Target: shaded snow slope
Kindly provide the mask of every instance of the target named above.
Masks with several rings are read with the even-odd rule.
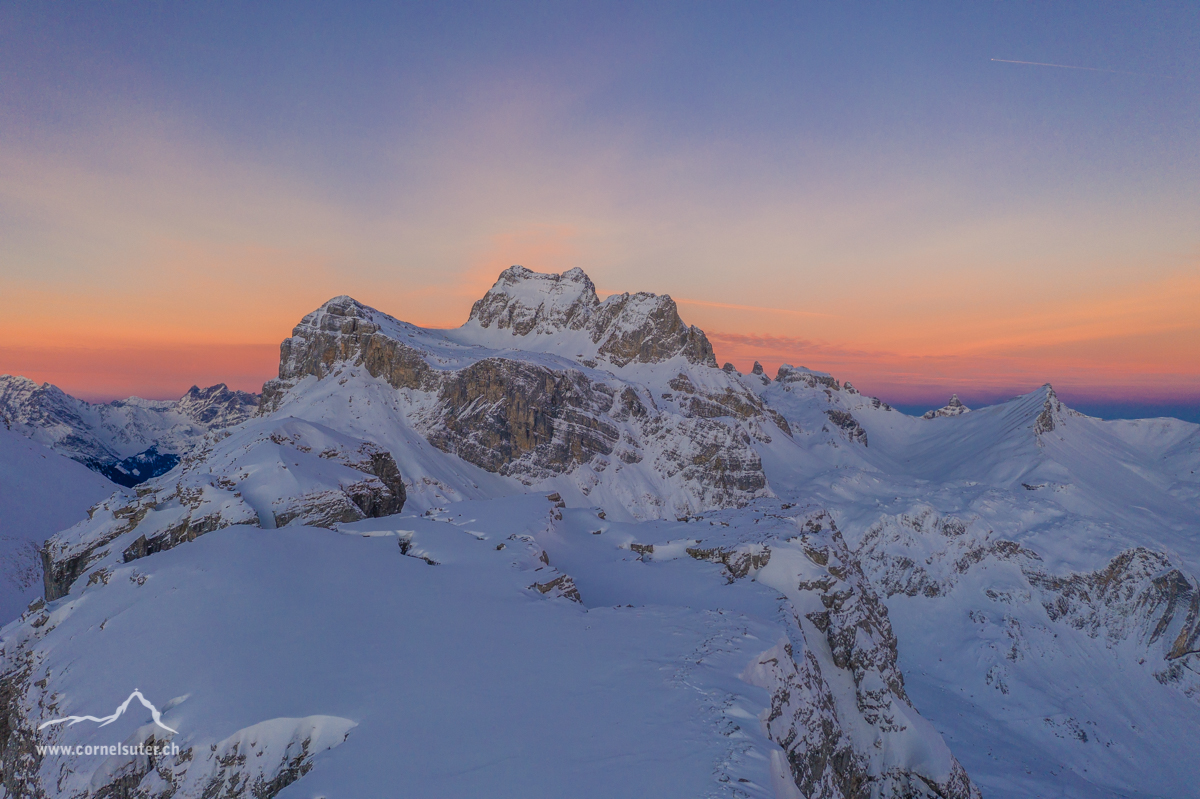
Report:
[[[115,491],[117,487],[105,478],[29,439],[0,427],[0,620],[5,622],[18,616],[30,601],[43,595],[41,560],[37,552],[48,537],[86,517],[89,508]]]

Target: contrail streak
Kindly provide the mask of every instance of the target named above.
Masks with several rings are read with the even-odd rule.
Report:
[[[1145,73],[1130,72],[1126,71],[1080,66],[1055,64],[1051,63],[1022,61],[992,58],[990,60],[994,62],[1059,68],[1117,74],[1136,76],[1175,79],[1169,76]]]

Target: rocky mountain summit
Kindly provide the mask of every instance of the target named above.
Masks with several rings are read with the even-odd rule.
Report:
[[[923,416],[924,419],[930,419],[956,416],[970,412],[971,409],[966,406],[961,402],[956,394],[952,394],[951,398],[946,405],[939,409],[927,411]]]
[[[38,384],[24,377],[0,375],[0,414],[6,426],[106,476],[119,485],[130,487],[169,471],[206,431],[239,424],[256,412],[257,395],[228,389],[223,383],[202,389],[194,386],[177,401],[146,400],[136,397],[100,404],[89,403],[69,395],[50,383]]]
[[[1062,796],[1072,799],[1185,796],[1193,788],[1200,714],[1200,427],[1168,419],[1105,423],[1070,410],[1047,385],[1008,402],[969,411],[955,398],[929,420],[907,416],[827,373],[784,364],[775,374],[718,366],[704,333],[682,322],[670,297],[630,293],[601,300],[582,270],[544,276],[516,266],[503,272],[460,329],[434,330],[411,325],[343,296],[306,315],[281,345],[280,369],[257,403],[219,387],[192,391],[168,411],[188,420],[190,441],[175,468],[101,501],[41,549],[45,595],[0,633],[0,770],[6,795],[35,797],[373,795],[530,795],[889,799]],[[158,702],[171,733],[131,713],[124,726],[39,726],[67,714],[104,714],[135,687]],[[43,399],[4,406],[73,408],[85,425],[24,411],[22,430],[55,443],[79,429],[109,430],[45,386]],[[172,742],[177,755],[89,758],[38,747],[111,742]],[[131,675],[137,686],[101,685],[96,675]],[[169,452],[175,426],[161,439],[137,439]]]
[[[712,507],[742,504],[767,492],[761,461],[750,442],[791,434],[787,423],[736,377],[717,369],[704,333],[682,323],[670,298],[646,294],[622,295],[600,302],[589,279],[579,270],[546,277],[515,266],[503,273],[461,329],[446,331],[418,329],[346,297],[335,298],[304,318],[281,347],[280,377],[264,386],[261,413],[280,413],[294,397],[305,395],[311,382],[334,377],[344,382],[361,376],[383,380],[398,392],[395,398],[409,422],[433,446],[487,471],[534,486],[565,476],[576,495],[603,497],[637,517],[684,516]],[[575,350],[577,361],[560,354]]]
[[[601,302],[589,277],[578,267],[560,275],[536,273],[516,265],[503,272],[491,290],[473,306],[464,332],[478,340],[501,344],[504,332],[520,338],[519,349],[550,351],[574,357],[603,360],[619,367],[632,363],[657,363],[680,355],[691,363],[716,367],[715,355],[702,329],[684,324],[671,297],[644,293],[613,295]],[[570,354],[573,345],[579,352]],[[487,336],[485,330],[499,335]]]

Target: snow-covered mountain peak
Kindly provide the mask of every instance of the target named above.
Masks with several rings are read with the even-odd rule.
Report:
[[[293,336],[303,329],[313,329],[340,332],[349,324],[348,320],[360,319],[370,322],[381,313],[347,295],[340,295],[332,298],[310,313],[305,315],[293,332]]]
[[[601,302],[589,277],[578,267],[559,274],[540,274],[518,265],[503,271],[494,286],[473,307],[467,323],[450,337],[465,343],[551,353],[580,360],[602,360],[621,368],[631,363],[656,363],[682,355],[688,362],[717,367],[711,345],[700,328],[685,325],[671,296],[643,292],[612,295]]]
[[[174,404],[180,412],[200,423],[212,427],[225,427],[240,423],[254,414],[258,403],[258,396],[249,392],[230,390],[224,382],[203,389],[194,385]]]
[[[405,323],[347,297],[336,297],[305,317],[281,346],[280,377],[265,384],[259,415],[314,413],[313,403],[321,404],[320,418],[348,419],[369,438],[373,425],[405,427],[434,448],[517,484],[537,485],[605,502],[614,511],[634,518],[687,516],[710,508],[742,504],[768,493],[761,460],[752,443],[790,435],[786,422],[736,378],[718,369],[703,331],[683,324],[670,297],[642,293],[617,295],[599,303],[588,277],[580,269],[547,277],[519,267],[507,270],[464,327],[453,330],[427,329]],[[477,479],[438,481],[467,496]],[[385,406],[366,409],[378,391]],[[364,424],[382,412],[390,416]]]
[[[36,398],[40,403],[60,404],[70,399],[68,395],[56,386],[47,382],[40,384],[26,377],[18,375],[0,375],[0,409],[10,421],[15,421],[14,408],[26,406]]]
[[[951,398],[946,405],[939,409],[926,412],[923,416],[924,419],[932,419],[936,418],[957,416],[970,412],[970,408],[963,404],[956,394],[952,394]]]
[[[543,274],[515,265],[501,273],[493,287],[473,306],[468,320],[482,327],[509,330],[513,336],[524,336],[530,334],[558,333],[564,330],[578,330],[585,326],[592,311],[600,302],[593,283],[583,270],[575,268],[560,274]]]
[[[1039,389],[1026,396],[1038,397],[1042,398],[1042,408],[1034,422],[1033,427],[1034,432],[1039,436],[1061,427],[1068,417],[1082,415],[1063,404],[1059,399],[1050,383],[1046,383]]]
[[[29,390],[34,390],[40,385],[32,380],[26,377],[18,375],[6,375],[0,375],[0,390],[6,391]]]

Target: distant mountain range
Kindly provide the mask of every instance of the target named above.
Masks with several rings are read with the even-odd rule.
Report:
[[[670,297],[642,293],[600,298],[582,270],[547,275],[512,266],[453,331],[418,328],[342,295],[304,317],[282,345],[279,374],[258,397],[214,386],[169,403],[90,405],[15,377],[0,382],[0,407],[13,429],[85,462],[116,464],[151,450],[180,456],[173,468],[115,492],[47,542],[42,554],[45,597],[3,630],[0,758],[9,795],[145,795],[246,795],[251,778],[271,797],[298,779],[310,795],[534,796],[908,797],[1181,797],[1194,791],[1200,705],[1200,426],[1171,419],[1102,422],[1069,409],[1048,384],[1002,404],[968,409],[956,398],[923,418],[906,415],[829,374],[784,364],[775,375],[718,365],[704,332],[682,322]],[[115,763],[36,751],[38,724],[84,710],[112,672],[145,674],[147,694],[186,697],[163,711],[185,752],[178,757]],[[238,759],[252,739],[262,757]]]
[[[228,389],[223,383],[203,389],[194,386],[177,401],[146,400],[135,397],[98,405],[74,398],[49,383],[38,384],[21,376],[0,375],[0,419],[6,428],[21,433],[97,471],[120,485],[130,487],[171,470],[179,461],[180,454],[190,449],[207,432],[243,422],[256,410],[258,395]]]

